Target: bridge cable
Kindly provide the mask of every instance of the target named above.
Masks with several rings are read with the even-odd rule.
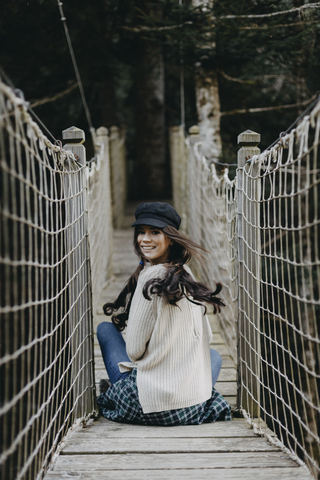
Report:
[[[13,83],[9,77],[5,72],[1,66],[0,67],[0,77],[2,76],[5,81],[12,89],[17,96],[22,100],[24,105],[30,113],[31,114],[33,115],[36,120],[40,125],[54,141],[57,145],[58,141],[38,116],[32,109],[29,104],[29,102],[25,100],[24,94],[22,90],[15,87]]]
[[[93,142],[94,143],[95,130],[93,126],[89,109],[86,100],[85,96],[82,82],[80,74],[75,56],[66,20],[63,9],[63,4],[61,1],[57,0],[58,5],[61,17],[61,21],[63,22],[64,29],[68,45],[72,61],[76,76],[84,108],[89,127]]]
[[[267,151],[270,150],[273,146],[277,144],[279,140],[293,129],[297,124],[316,104],[319,101],[320,97],[316,92],[317,97],[295,121],[288,128],[285,132],[281,132],[278,138],[268,147],[263,151]],[[231,167],[236,167],[239,165],[235,164],[222,163],[213,159],[209,157],[205,158],[212,163],[213,163],[224,166]],[[250,159],[249,158],[248,163],[252,160]]]
[[[316,98],[296,120],[290,126],[285,132],[281,132],[277,140],[276,140],[268,147],[264,150],[266,151],[270,150],[283,136],[290,132],[299,121],[315,106],[318,101],[320,97],[318,94],[318,92],[316,92],[317,97]]]

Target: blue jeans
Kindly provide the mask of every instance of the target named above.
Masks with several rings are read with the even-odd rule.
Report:
[[[121,373],[118,366],[118,362],[131,362],[126,352],[125,342],[121,333],[116,328],[114,324],[107,322],[103,322],[98,325],[97,331],[97,335],[101,350],[104,362],[111,384],[115,383],[120,379],[124,378],[130,374],[130,372]],[[221,355],[216,351],[210,348],[211,359],[212,379],[212,385],[214,386],[218,378],[222,363]]]

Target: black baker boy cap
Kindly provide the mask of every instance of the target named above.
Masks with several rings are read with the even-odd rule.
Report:
[[[166,203],[158,202],[153,202],[151,203],[144,203],[140,204],[136,210],[135,215],[136,220],[132,226],[133,227],[139,225],[147,225],[156,227],[163,228],[169,225],[173,226],[178,230],[180,226],[181,222],[181,218],[172,206]]]

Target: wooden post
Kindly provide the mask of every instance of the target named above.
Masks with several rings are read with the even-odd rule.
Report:
[[[198,125],[193,125],[193,126],[189,128],[190,142],[193,145],[198,142],[200,141],[200,129]]]
[[[78,325],[79,320],[91,304],[90,294],[81,296],[81,303],[77,298],[81,279],[85,278],[86,283],[90,274],[88,263],[82,267],[82,275],[77,272],[84,260],[84,256],[88,260],[88,252],[79,247],[79,235],[88,235],[88,220],[86,215],[81,219],[80,204],[81,200],[78,194],[87,178],[83,170],[79,170],[79,166],[70,161],[66,166],[71,174],[66,176],[64,185],[65,191],[65,210],[66,220],[65,241],[67,257],[66,265],[67,269],[67,280],[69,283],[67,294],[69,315],[68,313],[68,323],[69,333],[74,332],[70,342],[70,356],[73,357],[77,353],[78,346],[87,334],[90,327],[82,322]],[[86,150],[83,144],[85,140],[85,132],[77,127],[73,126],[62,132],[62,137],[65,142],[63,148],[67,151],[71,151],[74,155],[78,163],[84,166],[86,165]],[[79,397],[83,389],[83,380],[80,376],[74,385],[73,390],[74,398],[79,398],[75,412],[75,418],[80,418],[85,412],[86,398],[83,396]],[[79,369],[83,360],[82,355],[78,353],[71,367],[71,382],[77,376]],[[81,209],[86,207],[86,195],[84,191],[81,195],[83,199]]]
[[[200,142],[200,129],[198,125],[194,125],[189,130],[189,135],[190,147],[188,163],[188,190],[189,194],[188,203],[188,233],[190,236],[196,243],[201,244],[202,236],[201,221],[202,223],[202,199],[201,178],[201,168],[198,164],[194,149],[196,143]],[[192,267],[195,274],[199,279],[202,273],[199,262],[193,262]]]
[[[260,409],[260,337],[259,333],[260,327],[260,235],[259,227],[260,207],[258,201],[260,197],[259,162],[256,162],[250,166],[250,176],[244,173],[249,169],[248,162],[253,156],[260,154],[260,149],[256,147],[260,141],[260,134],[249,130],[238,135],[238,143],[241,147],[238,153],[237,191],[238,195],[238,256],[239,265],[238,282],[238,306],[239,310],[238,321],[238,408],[242,407],[253,417],[259,417]]]
[[[106,145],[108,145],[109,139],[109,133],[107,128],[102,126],[103,127],[99,127],[96,131],[96,137],[95,135],[96,143],[98,145],[102,143]]]
[[[66,142],[63,146],[64,149],[72,152],[77,160],[80,164],[85,165],[86,163],[86,150],[83,144],[85,140],[85,132],[77,127],[72,126],[62,132],[62,139]]]
[[[113,219],[112,197],[111,174],[112,169],[111,166],[109,132],[106,127],[99,127],[96,131],[96,144],[97,148],[101,148],[100,152],[101,160],[104,164],[101,171],[105,172],[99,180],[102,182],[105,195],[109,197],[106,205],[104,205],[104,222],[111,227],[108,230],[108,242],[109,248],[105,255],[108,255],[108,259],[107,268],[105,269],[106,281],[107,281],[113,276],[113,260],[112,255],[113,247],[112,249],[113,241],[113,227],[112,229]]]
[[[194,221],[197,215],[197,212],[201,211],[201,191],[198,192],[196,188],[197,186],[195,174],[191,165],[195,165],[196,159],[195,161],[194,147],[196,143],[200,142],[200,129],[198,125],[195,125],[189,128],[190,151],[191,159],[189,156],[188,163],[188,178],[187,191],[189,192],[188,205],[188,222],[190,222],[190,218],[193,223],[192,227],[193,229],[190,233],[190,223],[188,223],[188,233],[196,242],[200,243],[200,228],[196,231],[194,230],[195,225]],[[197,199],[197,202],[192,201],[192,198]],[[195,209],[195,214],[192,213]],[[196,224],[199,225],[199,222]]]

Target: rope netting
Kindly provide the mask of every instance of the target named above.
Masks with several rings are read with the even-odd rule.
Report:
[[[176,208],[180,208],[179,201],[181,194],[176,176],[181,164],[188,170],[187,181],[183,188],[187,191],[188,203],[184,207],[188,220],[188,234],[212,253],[208,261],[206,273],[200,270],[201,276],[212,285],[214,280],[223,282],[223,293],[227,306],[219,316],[221,331],[235,359],[237,351],[238,377],[238,407],[258,433],[266,433],[265,425],[272,429],[281,443],[297,460],[302,459],[316,478],[320,478],[320,440],[319,436],[320,416],[320,269],[319,248],[320,172],[319,161],[320,101],[309,114],[305,116],[298,126],[279,140],[272,148],[238,166],[236,178],[231,182],[226,169],[223,177],[217,175],[215,169],[201,154],[197,135],[192,135],[184,141],[189,146],[185,155],[177,129],[172,132],[172,157],[176,164],[173,168]]]
[[[242,300],[240,310],[241,326],[239,330],[241,394],[241,401],[252,418],[258,406],[261,416],[289,449],[308,464],[315,477],[319,477],[320,440],[319,436],[320,404],[319,400],[320,380],[320,310],[319,208],[320,190],[319,161],[320,101],[313,110],[298,126],[285,136],[269,151],[263,152],[244,167],[243,204],[243,221],[250,238],[259,235],[258,240],[253,243],[243,241],[244,246],[243,277],[247,276],[247,284],[251,285],[251,290],[243,283],[240,287]],[[256,260],[255,268],[250,269],[248,259]],[[250,386],[253,382],[256,386],[256,394]]]
[[[237,272],[237,192],[235,180],[230,181],[227,168],[222,177],[218,176],[214,164],[209,165],[205,157],[201,156],[200,149],[199,136],[195,133],[185,140],[183,128],[173,127],[171,131],[171,156],[174,204],[182,218],[182,230],[188,233],[192,239],[206,248],[213,255],[206,255],[206,269],[198,264],[193,266],[193,270],[213,288],[217,287],[215,281],[223,283],[223,296],[226,306],[217,317],[223,329],[225,340],[236,363],[237,360]]]
[[[96,154],[94,158],[90,163],[87,176],[88,176],[87,191],[88,227],[90,247],[90,258],[92,286],[92,298],[94,311],[101,310],[101,306],[99,302],[101,292],[107,281],[111,279],[113,274],[112,248],[113,238],[112,218],[111,195],[109,143],[108,128],[101,127],[96,130],[95,139]]]
[[[0,345],[0,405],[1,441],[0,468],[7,479],[32,479],[41,477],[60,441],[70,426],[96,415],[91,296],[91,269],[95,286],[108,274],[104,270],[110,261],[108,250],[108,240],[112,226],[104,213],[97,225],[92,213],[110,212],[110,202],[96,208],[97,204],[108,197],[108,193],[103,197],[95,182],[97,176],[107,175],[108,162],[89,167],[80,165],[72,154],[51,143],[28,114],[23,100],[17,98],[12,89],[0,82],[0,143],[1,153],[0,186],[1,204],[0,227],[1,302]],[[97,251],[103,243],[99,238],[104,237],[104,256],[98,269]],[[89,254],[89,234],[91,241],[91,258]]]

